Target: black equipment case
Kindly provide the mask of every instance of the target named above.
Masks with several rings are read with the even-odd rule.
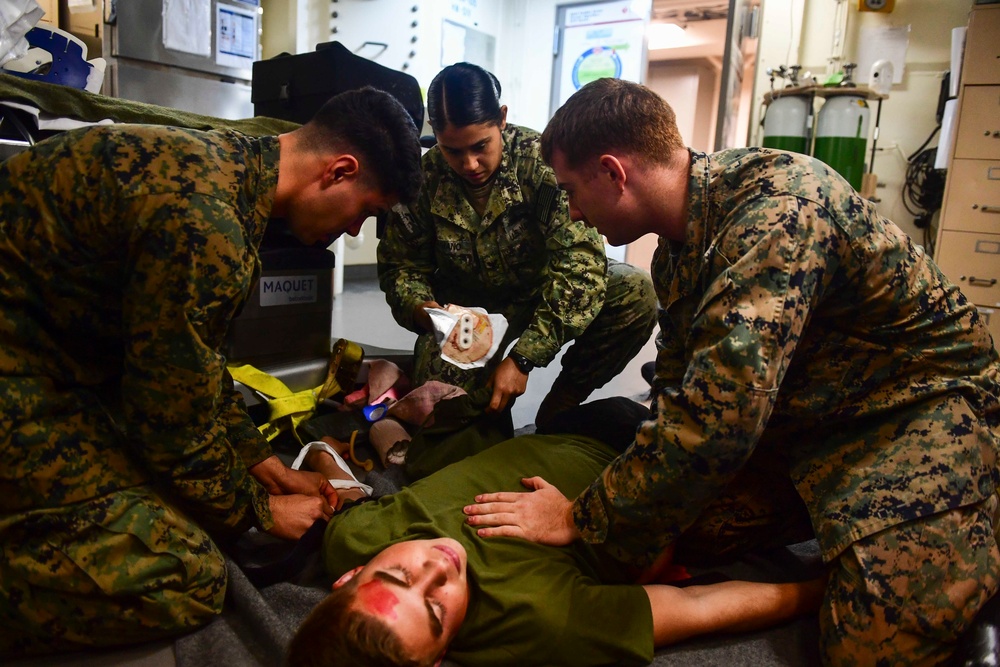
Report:
[[[256,116],[266,116],[301,123],[306,123],[329,98],[341,92],[356,89],[369,85],[392,94],[408,111],[420,132],[423,124],[424,106],[419,84],[413,76],[394,70],[352,53],[339,41],[317,44],[315,52],[296,55],[283,54],[274,58],[253,63],[251,99]]]

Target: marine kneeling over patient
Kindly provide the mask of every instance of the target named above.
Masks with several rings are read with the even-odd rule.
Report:
[[[585,489],[630,442],[638,422],[649,417],[648,409],[627,399],[606,399],[568,410],[565,423],[580,424],[579,432],[595,433],[590,424],[604,424],[601,440],[583,435],[527,435],[508,440],[408,485],[396,494],[345,508],[332,518],[325,532],[322,554],[328,573],[334,579],[333,592],[307,617],[289,647],[288,664],[293,667],[328,665],[435,665],[445,656],[463,665],[554,665],[649,664],[655,648],[700,634],[761,629],[818,609],[826,579],[777,584],[733,581],[681,588],[657,583],[637,584],[635,576],[591,546],[579,541],[567,547],[552,547],[520,539],[478,537],[462,509],[483,490],[520,491],[526,475],[540,475],[569,497]],[[306,458],[307,464],[334,480],[348,477],[326,452],[315,451]],[[338,493],[364,495],[360,489],[341,489]]]

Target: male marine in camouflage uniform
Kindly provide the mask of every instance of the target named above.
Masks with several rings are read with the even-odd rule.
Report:
[[[506,123],[502,130],[502,153],[484,214],[480,217],[470,203],[460,176],[448,165],[438,145],[423,156],[425,185],[415,205],[396,207],[378,248],[380,283],[399,325],[421,334],[415,345],[415,383],[435,379],[473,391],[485,386],[512,340],[519,339],[510,352],[533,366],[548,366],[565,343],[576,340],[562,357],[562,371],[538,413],[539,424],[561,408],[575,405],[619,374],[648,340],[655,322],[656,299],[648,273],[626,264],[607,260],[599,233],[569,218],[565,196],[556,189],[553,173],[540,157],[538,132]],[[433,301],[478,307],[506,316],[509,326],[498,352],[484,369],[464,370],[443,360],[434,336],[414,321],[414,309]]]
[[[976,310],[912,241],[824,164],[804,156],[761,149],[737,149],[706,156],[683,147],[669,105],[639,84],[603,79],[582,89],[556,114],[543,135],[543,148],[570,200],[571,210],[619,242],[652,231],[662,236],[652,272],[662,307],[657,365],[656,419],[641,426],[634,444],[573,502],[549,492],[513,495],[486,494],[469,522],[504,527],[485,529],[484,535],[514,534],[563,543],[578,537],[637,567],[652,567],[675,541],[679,553],[750,547],[811,526],[832,573],[820,619],[822,652],[827,665],[937,664],[947,659],[979,608],[998,590],[997,455],[1000,424],[1000,359]],[[656,211],[652,217],[628,215],[627,210]]]
[[[143,641],[195,628],[222,610],[226,578],[224,560],[212,538],[232,536],[253,526],[283,537],[297,537],[316,520],[330,516],[335,495],[321,475],[289,470],[278,460],[246,414],[220,352],[228,327],[260,275],[258,247],[270,216],[283,217],[291,234],[307,244],[358,228],[367,215],[414,195],[419,183],[419,148],[415,129],[402,107],[387,94],[365,89],[334,98],[310,124],[280,135],[255,138],[230,130],[201,131],[138,124],[71,131],[41,143],[0,165],[0,656]],[[358,151],[349,139],[371,142]]]

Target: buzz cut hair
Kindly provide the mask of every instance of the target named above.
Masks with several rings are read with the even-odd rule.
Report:
[[[406,205],[416,200],[422,183],[421,154],[418,130],[413,119],[399,101],[389,93],[369,86],[358,89],[343,92],[330,98],[298,132],[302,133],[303,143],[309,150],[324,151],[348,150],[358,157],[365,173],[372,176],[374,185],[381,193],[394,196]]]

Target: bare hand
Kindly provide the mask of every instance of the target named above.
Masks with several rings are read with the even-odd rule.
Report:
[[[337,501],[336,493],[327,480],[321,473],[310,471],[293,470],[285,465],[277,456],[273,455],[250,468],[249,471],[273,497],[288,494],[299,494],[324,498],[329,505],[335,505]]]
[[[274,526],[266,532],[277,537],[292,540],[300,538],[316,521],[321,519],[326,520],[332,515],[334,510],[326,498],[294,494],[290,495],[270,495],[270,507],[274,521]]]
[[[508,357],[503,360],[496,369],[488,382],[488,386],[492,386],[493,392],[491,401],[486,412],[501,412],[507,407],[511,400],[525,393],[528,376],[520,370],[515,362]]]
[[[522,478],[522,484],[533,491],[527,493],[511,492],[488,493],[475,496],[476,504],[464,507],[468,525],[486,526],[477,530],[477,534],[482,537],[502,536],[519,537],[533,542],[555,546],[566,546],[581,536],[572,518],[572,503],[555,487],[539,477]]]

